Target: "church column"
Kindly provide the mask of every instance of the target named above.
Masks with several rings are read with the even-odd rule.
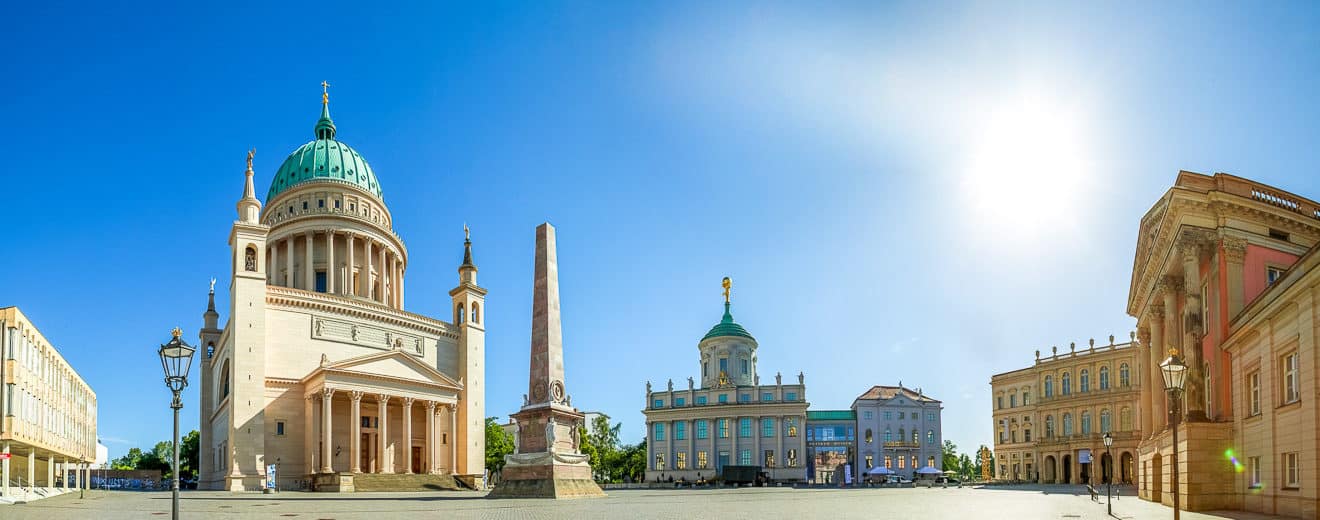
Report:
[[[385,260],[386,256],[386,249],[383,244],[378,245],[379,264],[377,269],[380,273],[379,278],[380,281],[378,291],[375,296],[375,300],[383,304],[387,303],[385,288],[386,284],[386,264]]]
[[[291,236],[283,240],[287,247],[288,253],[286,256],[286,273],[282,285],[293,289],[295,285],[294,258],[295,254],[294,243],[294,238]]]
[[[305,235],[305,263],[304,267],[305,279],[305,289],[311,291],[315,291],[315,273],[313,257],[313,249],[314,231],[308,231]]]
[[[450,474],[457,474],[457,446],[458,442],[457,421],[457,415],[456,404],[451,403],[448,407],[448,413],[450,417],[450,425],[449,444],[451,449],[450,458],[451,462]]]
[[[393,466],[391,457],[388,454],[388,404],[390,396],[382,393],[377,396],[379,412],[378,441],[378,456],[377,473],[393,473]]]
[[[1149,367],[1147,371],[1149,375],[1151,394],[1149,426],[1142,425],[1149,437],[1165,428],[1167,417],[1167,394],[1164,389],[1163,378],[1159,365],[1167,354],[1167,346],[1165,339],[1166,309],[1162,302],[1152,304],[1149,309],[1150,319],[1149,331],[1150,337]],[[1157,286],[1156,298],[1161,297],[1162,286]]]
[[[326,294],[335,294],[335,279],[337,272],[334,256],[334,240],[335,230],[328,228],[325,230],[326,242]]]
[[[1169,275],[1164,278],[1165,289],[1163,294],[1165,313],[1165,318],[1163,331],[1164,335],[1164,350],[1166,357],[1169,349],[1178,349],[1181,356],[1187,355],[1179,346],[1180,342],[1179,338],[1181,327],[1178,319],[1179,315],[1177,301],[1179,293],[1183,290],[1183,281],[1181,277]],[[1167,425],[1168,421],[1167,414],[1169,405],[1166,398],[1164,410],[1166,411],[1165,424]]]
[[[738,439],[739,429],[738,418],[735,416],[729,419],[729,432],[731,441],[730,460],[730,465],[739,465],[741,462],[738,451]]]
[[[408,397],[402,398],[402,426],[401,431],[404,468],[403,473],[413,473],[414,469],[412,465],[411,451],[412,447],[412,406],[414,402],[414,398]]]
[[[273,285],[279,285],[279,269],[278,256],[279,242],[271,241],[269,245],[268,271],[268,284]]]
[[[1152,320],[1149,309],[1144,320],[1139,320],[1138,325],[1137,339],[1140,343],[1140,347],[1135,350],[1138,354],[1134,368],[1136,373],[1140,391],[1139,396],[1140,413],[1136,420],[1138,420],[1137,429],[1148,434],[1153,432],[1154,402],[1158,395],[1155,385],[1156,381],[1150,378],[1155,375],[1149,367],[1156,352],[1151,343],[1151,333],[1150,324]],[[1118,413],[1119,427],[1114,430],[1121,431],[1122,418],[1120,409]]]
[[[786,454],[784,451],[784,438],[787,434],[787,429],[783,415],[779,416],[774,419],[777,423],[776,448],[775,456],[776,462],[775,468],[784,467],[784,462],[787,461]]]
[[[314,415],[314,395],[310,394],[305,396],[304,415],[304,437],[306,462],[305,464],[306,472],[310,475],[316,473],[315,458],[315,437],[313,433],[316,423]]]
[[[62,458],[62,461],[60,465],[61,469],[61,473],[63,485],[64,490],[67,492],[69,488],[70,475],[69,474],[69,464],[67,458]]]
[[[434,474],[436,469],[435,464],[435,402],[428,400],[425,404],[425,434],[423,451],[425,455],[424,460],[426,474]]]
[[[763,465],[764,461],[760,442],[761,440],[761,422],[764,417],[758,416],[753,418],[752,432],[753,440],[753,446],[752,461],[753,465]]]
[[[398,290],[398,256],[392,252],[390,255],[390,280],[389,305],[394,308],[398,309],[398,300],[397,296]]]
[[[33,491],[35,475],[35,448],[30,447],[28,454],[28,467],[27,465],[28,473],[28,492],[30,493]]]
[[[355,258],[355,234],[351,231],[346,233],[347,257],[347,265],[345,275],[345,281],[343,290],[343,294],[349,296],[356,295],[356,286],[354,278]]]
[[[1202,299],[1206,296],[1200,292],[1199,258],[1202,245],[1200,241],[1185,237],[1182,244],[1183,275],[1184,283],[1184,306],[1183,313],[1185,326],[1183,332],[1184,358],[1188,366],[1188,374],[1186,386],[1186,416],[1189,421],[1205,420],[1206,416],[1205,404],[1204,369],[1204,358],[1200,344],[1200,338],[1204,336],[1207,316],[1201,316]]]
[[[350,391],[351,403],[351,413],[350,417],[351,423],[351,471],[354,473],[361,473],[361,399],[363,395],[363,391]]]
[[[369,238],[364,238],[363,243],[363,256],[364,264],[363,273],[361,277],[364,285],[361,288],[361,296],[371,299],[375,297],[373,292],[375,279],[372,245],[373,241]]]
[[[334,390],[330,388],[324,388],[322,391],[322,441],[321,452],[322,462],[321,473],[333,473],[332,456],[332,401]]]

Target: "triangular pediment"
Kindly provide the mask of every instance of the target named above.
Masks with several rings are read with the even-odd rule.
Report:
[[[374,377],[382,377],[421,382],[457,389],[461,389],[461,384],[430,366],[414,356],[399,350],[392,350],[343,360],[327,364],[319,369],[321,371],[364,375]]]

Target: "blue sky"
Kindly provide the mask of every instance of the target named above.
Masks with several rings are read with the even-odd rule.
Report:
[[[227,279],[227,235],[242,186],[245,151],[255,146],[259,195],[286,154],[312,137],[323,79],[329,81],[338,136],[370,160],[410,253],[406,307],[422,314],[445,317],[461,254],[462,224],[471,225],[481,284],[488,288],[488,416],[514,412],[525,390],[535,224],[557,225],[568,384],[574,403],[623,421],[625,441],[641,439],[644,382],[697,376],[697,340],[721,317],[720,277],[733,277],[734,317],[758,338],[761,375],[805,373],[813,409],[842,409],[871,385],[904,383],[945,401],[945,436],[968,451],[992,439],[989,375],[1029,365],[1034,350],[1126,334],[1134,325],[1124,311],[1138,219],[1182,170],[1232,172],[1317,199],[1320,61],[1316,11],[1300,4],[1120,3],[639,3],[348,4],[68,6],[30,2],[11,5],[0,41],[0,147],[4,157],[5,254],[0,254],[0,305],[19,305],[100,395],[100,435],[113,455],[169,437],[169,400],[154,352],[175,325],[195,340],[210,277]],[[188,389],[183,427],[197,425],[196,386]]]

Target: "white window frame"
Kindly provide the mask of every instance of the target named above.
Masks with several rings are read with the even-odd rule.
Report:
[[[1299,381],[1299,357],[1297,352],[1294,351],[1283,356],[1282,378],[1284,395],[1284,404],[1290,404],[1300,400]]]
[[[1248,403],[1249,415],[1253,416],[1261,414],[1260,370],[1256,370],[1248,375]]]
[[[1300,456],[1298,452],[1283,453],[1283,474],[1282,476],[1283,488],[1288,489],[1300,489],[1300,469],[1299,464],[1300,460]]]
[[[1252,489],[1256,489],[1261,487],[1261,478],[1260,457],[1258,456],[1247,457],[1248,467],[1248,487]]]

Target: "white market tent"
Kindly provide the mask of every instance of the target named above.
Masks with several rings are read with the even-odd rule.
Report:
[[[894,474],[894,472],[885,467],[881,466],[876,466],[867,471],[867,475],[887,475]]]
[[[917,471],[918,474],[927,475],[939,475],[943,473],[941,471],[931,466],[927,466],[919,469]]]

